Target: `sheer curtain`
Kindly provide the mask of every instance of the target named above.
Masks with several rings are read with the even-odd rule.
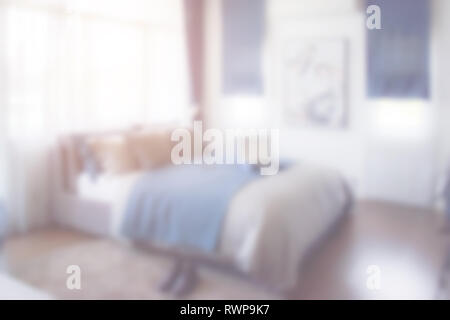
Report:
[[[179,0],[166,1],[164,6],[153,8],[164,13],[159,16],[153,12],[147,17],[137,5],[150,5],[156,1],[67,1],[62,5],[55,6],[42,0],[9,2],[0,0],[0,42],[2,49],[0,53],[1,108],[0,121],[0,199],[8,209],[12,230],[22,231],[45,225],[49,218],[49,194],[48,183],[51,171],[48,160],[49,150],[60,133],[120,128],[145,122],[180,121],[188,105],[188,94],[182,8]],[[137,15],[126,9],[135,6]]]

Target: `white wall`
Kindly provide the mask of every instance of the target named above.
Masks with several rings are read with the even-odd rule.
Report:
[[[216,0],[208,1],[206,28],[206,56],[207,61],[206,74],[205,100],[208,107],[206,114],[209,126],[220,127],[242,127],[251,126],[280,128],[280,152],[282,157],[295,158],[336,168],[342,171],[359,193],[363,193],[364,157],[364,138],[365,122],[363,110],[364,98],[364,28],[364,17],[355,0],[334,1],[330,0],[322,1],[267,0],[267,20],[264,63],[265,85],[265,97],[231,97],[221,95],[221,25],[220,2]],[[303,36],[334,36],[348,40],[350,92],[348,96],[349,110],[349,124],[347,130],[325,130],[300,128],[286,125],[282,119],[280,65],[281,43],[288,37],[301,37]]]
[[[274,0],[268,2],[268,33],[267,44],[269,56],[267,60],[268,81],[267,83],[270,118],[276,121],[274,125],[280,128],[280,152],[283,157],[292,157],[338,169],[345,175],[357,193],[362,195],[364,191],[363,177],[364,173],[365,120],[364,105],[365,78],[364,74],[365,44],[364,16],[357,6],[357,1],[350,0],[342,1],[316,1],[304,2],[287,0],[283,1]],[[347,68],[349,85],[347,96],[348,124],[345,129],[304,128],[285,124],[281,116],[282,104],[282,81],[279,70],[283,45],[288,40],[304,37],[328,37],[342,39],[347,43]]]
[[[431,51],[431,101],[407,105],[400,104],[383,106],[379,103],[374,105],[369,104],[369,116],[373,132],[367,142],[368,144],[366,167],[367,197],[422,206],[430,206],[436,203],[438,187],[450,162],[450,95],[448,83],[450,75],[450,63],[448,59],[450,52],[450,2],[446,0],[432,0]]]
[[[434,200],[437,177],[446,159],[450,159],[450,92],[446,83],[449,73],[450,39],[450,0],[433,0],[433,24],[432,99],[427,102],[411,102],[407,105],[398,102],[368,101],[365,96],[365,12],[360,0],[323,1],[267,0],[268,5],[265,68],[266,93],[264,97],[226,97],[221,94],[221,26],[220,5],[218,0],[208,1],[206,49],[207,65],[205,72],[206,84],[207,120],[210,126],[224,127],[235,126],[268,126],[280,129],[281,156],[293,157],[337,168],[347,177],[360,197],[384,200],[419,206],[430,206]],[[286,125],[281,118],[281,84],[279,72],[280,44],[288,36],[335,36],[349,39],[349,87],[348,102],[349,126],[342,130],[332,130],[295,127]],[[250,103],[251,107],[242,107]]]

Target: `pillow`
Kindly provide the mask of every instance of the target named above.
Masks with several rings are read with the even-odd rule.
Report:
[[[96,161],[104,172],[110,174],[120,174],[130,172],[138,169],[136,161],[128,145],[127,140],[125,135],[117,134],[104,136],[101,137],[92,138],[87,141],[87,145],[94,156]]]
[[[142,132],[129,133],[128,138],[129,147],[140,169],[146,170],[161,167],[171,163],[171,152],[173,144],[170,139],[170,131],[150,131],[146,132]]]
[[[95,156],[93,152],[89,146],[85,138],[79,138],[75,140],[76,146],[76,150],[78,158],[80,162],[80,166],[82,171],[88,174],[91,179],[94,181],[101,172],[101,167]]]

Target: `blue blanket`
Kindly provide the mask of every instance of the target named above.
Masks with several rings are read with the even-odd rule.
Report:
[[[122,228],[122,234],[131,239],[144,242],[149,241],[166,245],[199,249],[203,251],[214,251],[221,233],[222,223],[232,197],[241,187],[259,176],[258,168],[248,165],[224,165],[218,166],[182,165],[167,167],[147,173],[140,179],[133,190],[127,205]]]

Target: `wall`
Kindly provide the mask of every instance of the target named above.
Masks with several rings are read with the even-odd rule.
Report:
[[[268,2],[268,32],[267,45],[268,49],[267,70],[267,85],[270,114],[270,119],[276,119],[274,125],[280,127],[280,152],[282,156],[299,159],[338,169],[345,175],[357,193],[362,196],[364,192],[363,177],[364,173],[365,123],[364,102],[365,78],[364,74],[365,44],[364,16],[358,5],[357,1],[350,0],[344,1],[313,1],[309,2],[287,1],[275,1]],[[285,124],[281,116],[282,104],[282,80],[279,73],[279,64],[284,42],[298,38],[318,37],[326,37],[343,39],[347,44],[347,54],[348,90],[346,99],[348,118],[348,123],[346,129],[335,129],[303,128]]]
[[[364,21],[362,12],[358,9],[358,1],[352,0],[338,1],[323,1],[267,0],[267,24],[265,44],[264,71],[265,77],[265,96],[224,96],[221,92],[221,29],[220,0],[208,1],[206,25],[206,75],[205,100],[208,107],[206,111],[208,125],[216,127],[271,127],[280,129],[280,152],[282,157],[294,158],[337,168],[345,174],[359,194],[363,194],[364,156],[364,134],[365,122],[363,110],[364,74]],[[312,36],[335,36],[347,39],[349,44],[349,66],[350,92],[348,96],[350,124],[346,130],[334,130],[302,129],[284,124],[281,118],[281,82],[279,74],[280,46],[286,37]]]
[[[280,128],[280,147],[281,155],[324,165],[339,169],[351,183],[359,197],[390,201],[417,206],[430,206],[435,198],[436,183],[446,158],[450,158],[450,134],[449,113],[449,91],[445,88],[448,73],[449,35],[450,2],[443,0],[433,1],[433,24],[432,97],[430,101],[368,101],[365,96],[365,12],[361,1],[355,0],[331,1],[267,0],[267,36],[265,46],[265,96],[229,97],[221,95],[221,27],[220,4],[218,0],[208,1],[206,27],[208,31],[206,46],[207,65],[205,69],[206,86],[207,120],[209,125],[218,127],[243,126],[272,127]],[[286,125],[281,119],[282,99],[279,66],[280,43],[288,36],[336,36],[348,39],[349,47],[348,65],[349,77],[348,109],[349,121],[348,127],[343,130],[331,130],[307,128]]]
[[[450,93],[448,89],[448,84],[450,72],[450,64],[448,60],[450,53],[450,2],[445,0],[431,0],[432,10],[431,41],[431,99],[427,102],[415,102],[409,105],[403,105],[399,103],[385,102],[385,106],[369,105],[371,125],[376,134],[371,133],[368,143],[368,147],[366,166],[366,180],[368,197],[422,206],[430,206],[436,204],[445,173],[450,164]]]

